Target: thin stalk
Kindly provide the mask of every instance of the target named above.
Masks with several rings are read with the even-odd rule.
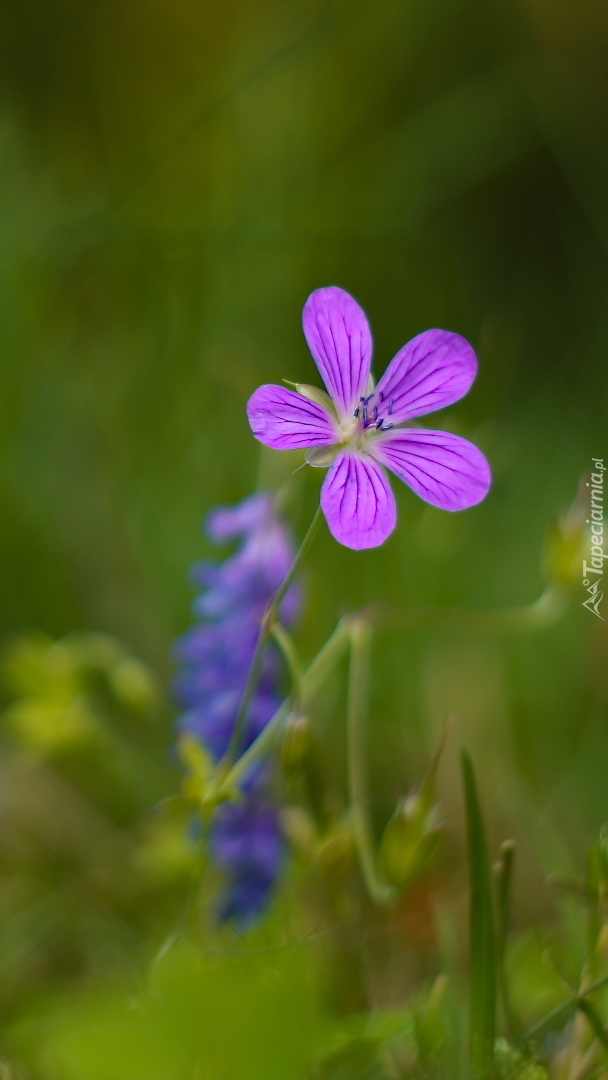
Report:
[[[506,970],[506,946],[510,922],[511,891],[515,853],[515,841],[507,840],[502,844],[501,858],[496,868],[497,884],[497,948],[496,952],[498,988],[509,1035],[512,1039],[520,1028],[512,1006]]]
[[[230,794],[257,762],[270,755],[278,741],[281,728],[293,711],[293,701],[290,694],[283,702],[255,740],[232,767],[222,781],[220,789]],[[350,635],[350,620],[343,619],[302,676],[300,685],[302,697],[305,701],[310,701],[325,679],[331,672],[344,653]]]
[[[275,622],[271,631],[272,636],[279,647],[288,667],[291,682],[293,699],[295,705],[299,705],[301,698],[302,673],[296,649],[292,638],[280,622]]]
[[[474,1080],[489,1080],[493,1072],[496,1023],[496,955],[492,898],[488,855],[483,818],[472,761],[466,752],[462,750],[462,764],[465,801],[470,890],[470,1028],[469,1032],[471,1072]]]
[[[586,1017],[596,1037],[602,1044],[607,1051],[608,1049],[608,1035],[600,1017],[593,1006],[585,997],[581,997],[576,1004],[578,1008]]]
[[[280,586],[268,605],[261,620],[260,629],[244,690],[241,699],[228,747],[218,766],[220,771],[227,772],[237,758],[242,741],[249,706],[259,678],[264,648],[267,643],[282,601],[313,541],[322,517],[320,505],[316,511],[308,530]]]
[[[449,714],[445,719],[443,728],[438,742],[420,789],[420,793],[426,800],[429,806],[434,797],[435,784],[437,773],[451,724],[455,718]]]
[[[567,591],[555,585],[548,585],[537,599],[531,603],[495,610],[446,608],[442,607],[413,609],[403,612],[388,610],[384,621],[397,628],[403,627],[409,630],[424,628],[439,622],[448,628],[462,628],[475,632],[503,633],[536,632],[542,631],[556,623],[564,614],[568,607],[569,599]]]
[[[347,714],[347,747],[350,812],[355,842],[363,875],[371,898],[378,904],[386,904],[394,898],[396,891],[381,880],[377,872],[373,838],[368,811],[366,726],[369,682],[369,659],[371,636],[370,625],[361,619],[351,621],[350,631],[351,645]]]
[[[302,679],[301,689],[304,707],[312,700],[323,682],[334,669],[345,653],[350,640],[350,629],[351,617],[347,616],[341,620],[331,635],[311,662]]]
[[[524,1044],[539,1041],[552,1030],[563,1025],[579,1005],[579,999],[576,995],[556,1007],[523,1034],[520,1041]],[[608,976],[604,976],[585,988],[585,999],[594,993],[608,986]]]
[[[283,702],[255,740],[239,758],[222,780],[217,793],[225,792],[230,797],[240,783],[257,763],[270,755],[277,744],[281,728],[293,711],[293,704],[289,696]]]

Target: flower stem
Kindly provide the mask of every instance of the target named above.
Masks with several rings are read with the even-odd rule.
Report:
[[[409,630],[424,628],[439,622],[449,629],[453,628],[496,633],[516,633],[541,632],[555,624],[567,611],[569,600],[567,592],[558,586],[552,584],[547,586],[536,600],[530,603],[495,610],[447,608],[443,607],[412,609],[408,611],[391,613],[388,608],[385,617],[385,622],[399,628],[404,627]]]
[[[371,639],[371,628],[365,620],[360,618],[350,620],[350,635],[351,653],[348,692],[347,719],[347,749],[351,823],[363,876],[371,898],[377,903],[383,905],[395,898],[395,891],[381,880],[377,872],[373,838],[368,811],[366,726],[369,682],[369,658]]]
[[[282,601],[312,543],[322,516],[322,512],[319,506],[300,546],[280,586],[268,605],[261,620],[260,629],[244,690],[241,699],[228,747],[219,764],[220,771],[228,772],[238,756],[243,736],[249,706],[259,678],[264,648],[267,643],[278,614]]]
[[[275,622],[272,628],[272,636],[279,647],[287,665],[291,681],[292,693],[295,705],[299,705],[301,694],[302,674],[296,649],[292,638],[280,622]]]
[[[496,864],[495,868],[497,891],[497,919],[496,938],[497,982],[508,1034],[512,1039],[521,1029],[512,1006],[506,968],[506,949],[510,920],[511,891],[515,853],[515,841],[507,840],[502,844],[500,861]]]
[[[579,1006],[580,998],[574,994],[570,999],[565,1000],[521,1036],[520,1041],[523,1047],[532,1042],[540,1042],[551,1030],[563,1026],[572,1014]],[[586,987],[584,994],[586,1000],[592,994],[605,988],[608,984],[608,976],[604,976]]]
[[[255,740],[230,769],[223,779],[220,790],[224,790],[228,794],[232,793],[255,765],[259,761],[270,755],[276,744],[282,726],[293,710],[293,700],[291,695],[286,698]],[[346,618],[340,622],[333,633],[310,664],[301,679],[301,693],[304,701],[310,701],[325,679],[331,672],[344,653],[350,634],[350,619]]]

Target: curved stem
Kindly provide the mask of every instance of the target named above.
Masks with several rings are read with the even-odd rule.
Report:
[[[272,636],[278,645],[285,660],[288,668],[292,686],[292,694],[296,705],[300,703],[302,676],[299,660],[293,640],[291,636],[280,622],[275,622],[272,628]]]
[[[366,729],[369,679],[369,658],[371,639],[371,628],[364,619],[351,620],[350,634],[351,642],[351,658],[349,676],[347,716],[347,749],[351,823],[362,872],[371,898],[378,904],[386,904],[396,897],[395,890],[382,881],[377,872],[373,837],[368,810]]]
[[[278,740],[281,728],[293,710],[293,700],[291,695],[286,698],[255,740],[230,769],[223,779],[219,790],[231,794],[257,762],[270,755]],[[310,701],[325,679],[331,672],[344,653],[350,633],[350,618],[342,619],[334,632],[310,664],[301,679],[301,696],[304,701]]]
[[[537,599],[531,603],[494,610],[447,608],[423,608],[400,612],[387,610],[384,620],[386,624],[413,630],[422,629],[440,622],[449,629],[453,628],[494,633],[517,633],[540,632],[556,623],[564,614],[568,608],[569,598],[565,590],[554,585],[548,585]]]
[[[549,1013],[523,1034],[520,1039],[522,1045],[532,1042],[537,1042],[543,1039],[547,1033],[556,1028],[564,1025],[579,1004],[578,996],[573,996],[557,1006]],[[585,992],[585,998],[598,991],[608,986],[608,976],[604,976],[586,987]]]
[[[219,770],[227,772],[238,756],[243,736],[249,705],[259,678],[264,649],[269,637],[281,604],[313,540],[322,517],[322,512],[319,506],[290,567],[276,593],[270,601],[262,618],[257,642],[227,750],[219,764]]]

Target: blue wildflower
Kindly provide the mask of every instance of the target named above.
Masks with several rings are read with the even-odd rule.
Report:
[[[205,526],[208,536],[218,544],[237,540],[236,551],[222,562],[205,561],[193,567],[193,579],[203,589],[193,607],[200,621],[178,641],[177,652],[183,668],[176,682],[176,695],[185,710],[179,720],[180,729],[197,738],[217,762],[224,754],[229,744],[259,634],[260,621],[273,594],[277,590],[295,557],[289,532],[277,516],[271,495],[261,492],[232,507],[219,507],[210,513]],[[259,768],[247,779],[243,801],[218,808],[209,834],[211,855],[226,877],[226,887],[219,906],[220,918],[246,925],[262,913],[268,902],[284,856],[284,844],[276,808],[270,799],[268,768]],[[244,750],[256,738],[279,706],[280,663],[275,647],[270,643],[264,651],[259,681],[250,702],[240,750]],[[295,619],[299,605],[298,589],[293,587],[286,593],[281,610],[282,623],[289,625]]]
[[[229,882],[220,901],[219,915],[223,921],[234,920],[242,927],[254,921],[266,909],[284,854],[284,843],[275,806],[267,800],[254,794],[238,804],[226,804],[218,809],[211,837],[211,852],[217,864],[225,873]]]

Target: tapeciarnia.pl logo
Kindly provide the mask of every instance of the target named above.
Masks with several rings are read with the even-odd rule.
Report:
[[[583,559],[583,585],[589,595],[582,605],[604,621],[599,609],[603,596],[602,588],[604,567],[604,561],[608,556],[603,550],[604,534],[604,472],[606,468],[602,458],[592,458],[594,470],[591,474],[591,480],[586,486],[590,488],[590,518],[585,520],[590,526],[591,539],[590,556],[590,563]]]

